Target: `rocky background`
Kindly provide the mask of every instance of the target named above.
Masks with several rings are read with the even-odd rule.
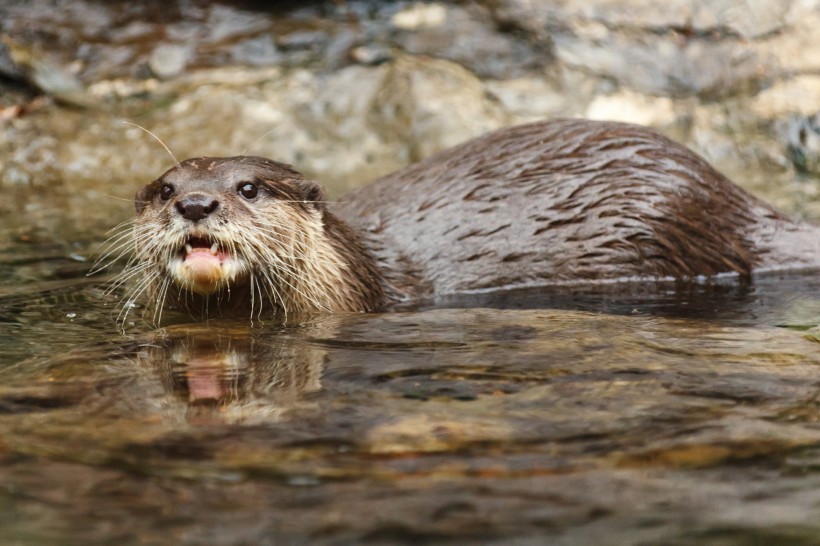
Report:
[[[159,136],[176,157],[252,153],[288,162],[328,186],[333,196],[442,149],[501,126],[554,117],[579,117],[628,121],[652,126],[695,149],[737,182],[791,213],[820,221],[820,1],[816,0],[477,0],[452,3],[360,0],[325,2],[210,2],[175,0],[140,2],[0,0],[0,192],[0,229],[6,239],[100,239],[105,230],[132,215],[132,197],[137,188],[174,164],[168,152],[135,123]]]

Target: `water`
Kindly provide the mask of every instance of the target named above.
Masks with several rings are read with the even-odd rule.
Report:
[[[748,285],[730,279],[712,284],[611,287],[606,292],[576,289],[529,291],[451,299],[390,314],[318,317],[298,324],[249,324],[243,321],[193,324],[180,320],[158,330],[138,321],[121,332],[113,320],[118,305],[98,288],[99,280],[84,277],[86,248],[17,241],[0,255],[0,544],[246,544],[451,541],[462,543],[645,544],[815,544],[820,530],[819,346],[810,332],[820,317],[817,274],[760,277]]]

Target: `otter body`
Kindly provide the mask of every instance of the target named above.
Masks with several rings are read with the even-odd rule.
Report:
[[[463,292],[578,282],[596,282],[633,278],[686,278],[731,273],[748,276],[753,270],[820,267],[820,228],[793,222],[728,180],[695,153],[651,130],[626,124],[570,120],[557,120],[502,129],[395,172],[328,205],[323,189],[284,164],[252,157],[190,159],[178,165],[138,192],[135,228],[137,267],[143,269],[143,285],[157,307],[170,303],[201,314],[373,311],[395,302]]]

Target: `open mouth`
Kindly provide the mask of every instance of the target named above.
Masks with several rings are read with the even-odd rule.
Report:
[[[213,240],[203,237],[190,237],[183,246],[182,250],[183,260],[186,260],[192,257],[207,257],[203,255],[208,255],[219,258],[222,253],[221,259],[225,257],[223,252],[220,251],[219,243]]]
[[[233,280],[237,273],[237,263],[226,249],[215,239],[205,236],[191,236],[185,241],[180,250],[181,259],[172,265],[172,273],[179,284],[199,294],[206,295],[213,293]]]

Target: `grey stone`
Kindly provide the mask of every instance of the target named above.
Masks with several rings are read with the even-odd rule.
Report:
[[[812,116],[794,116],[784,122],[782,132],[786,142],[786,148],[790,158],[799,172],[820,176],[820,111]]]
[[[162,79],[167,79],[181,74],[191,59],[193,52],[191,46],[180,44],[161,44],[153,50],[149,60],[149,66],[153,74]]]
[[[281,61],[281,57],[275,44],[272,36],[268,34],[264,34],[256,37],[241,41],[232,47],[232,57],[235,62],[253,65],[272,65]]]

